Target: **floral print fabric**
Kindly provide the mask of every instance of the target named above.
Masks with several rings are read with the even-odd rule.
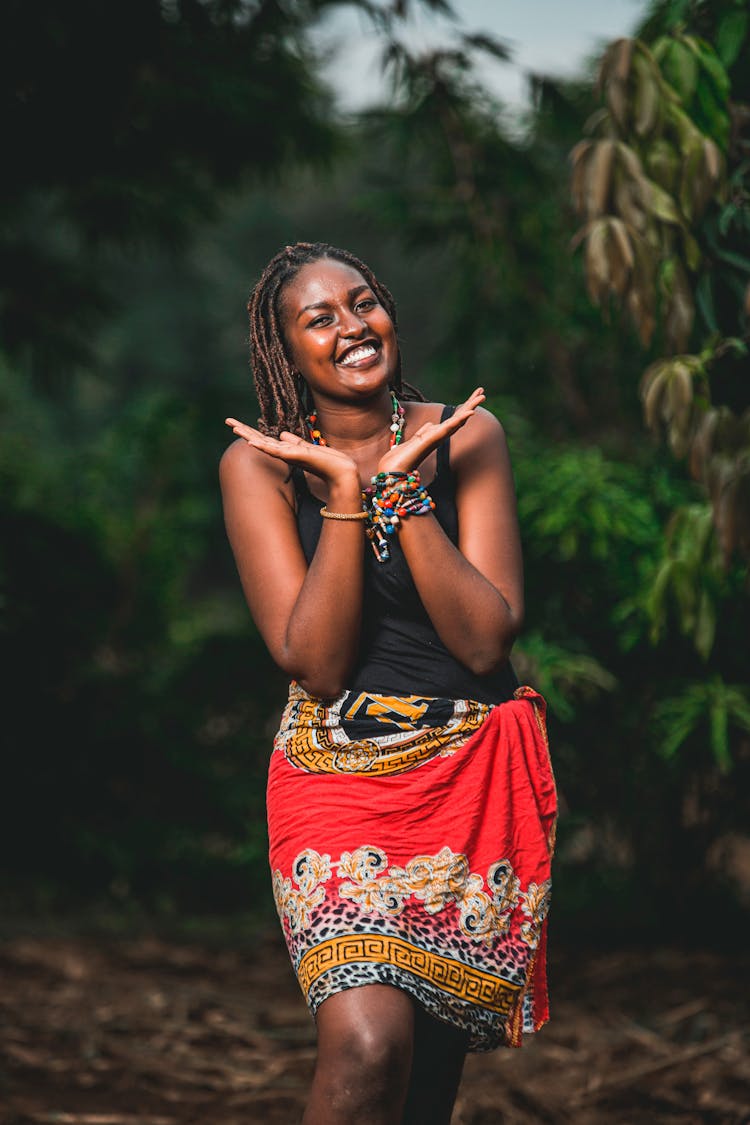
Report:
[[[545,949],[557,798],[546,739],[544,700],[531,688],[519,688],[514,699],[492,707],[470,702],[346,693],[331,704],[313,700],[293,683],[271,761],[268,790],[269,839],[274,896],[292,961],[311,1011],[337,990],[382,982],[406,990],[433,1015],[466,1030],[471,1050],[521,1044],[522,1034],[536,1030],[548,1019]]]

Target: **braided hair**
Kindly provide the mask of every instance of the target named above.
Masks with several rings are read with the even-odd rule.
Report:
[[[260,412],[258,430],[276,436],[283,430],[306,436],[305,416],[309,409],[306,403],[307,388],[303,378],[293,367],[286,350],[280,312],[280,297],[284,286],[296,276],[302,267],[323,259],[330,259],[346,264],[360,273],[397,328],[396,306],[391,293],[362,261],[348,251],[323,243],[298,242],[282,249],[271,259],[254,288],[248,303],[251,365]],[[402,380],[400,354],[393,380],[393,389],[401,399],[416,401],[425,401],[419,390]]]

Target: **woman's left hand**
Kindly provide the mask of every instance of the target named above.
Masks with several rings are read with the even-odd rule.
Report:
[[[378,465],[378,472],[406,472],[416,469],[433,450],[444,440],[465,425],[486,398],[483,388],[479,387],[461,404],[457,407],[452,416],[441,422],[426,422],[407,440],[391,448],[381,459]]]

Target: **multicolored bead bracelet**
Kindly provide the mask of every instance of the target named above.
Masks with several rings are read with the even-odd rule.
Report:
[[[402,519],[412,515],[426,515],[435,509],[435,504],[421,483],[419,471],[415,469],[407,472],[381,472],[372,477],[371,486],[363,492],[368,504],[370,517],[366,531],[378,560],[384,562],[390,557],[389,536],[393,535]]]

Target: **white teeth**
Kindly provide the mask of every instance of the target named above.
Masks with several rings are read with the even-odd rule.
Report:
[[[356,348],[339,361],[343,365],[353,364],[370,357],[376,354],[376,350],[373,346],[368,344]]]

